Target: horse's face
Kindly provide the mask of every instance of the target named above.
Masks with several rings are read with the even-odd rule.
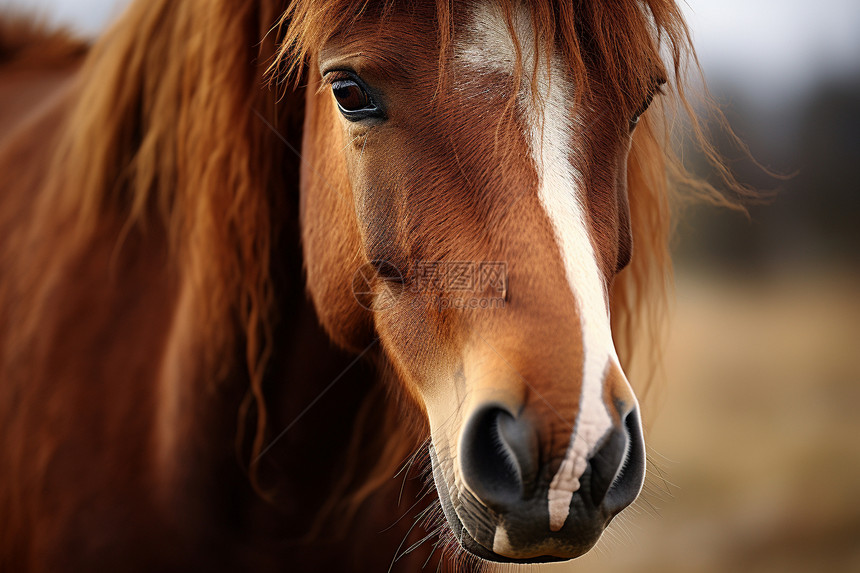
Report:
[[[437,26],[432,14],[393,14],[381,25],[370,17],[331,39],[315,56],[310,68],[304,148],[302,223],[309,288],[323,323],[337,342],[360,351],[376,336],[404,386],[426,413],[431,431],[434,477],[448,522],[464,548],[491,560],[547,560],[580,556],[595,543],[610,519],[635,499],[642,485],[645,461],[637,401],[619,365],[610,330],[607,295],[612,278],[628,261],[631,246],[626,189],[626,160],[635,118],[601,98],[601,75],[595,69],[588,97],[576,104],[563,53],[540,54],[536,76],[533,68],[535,45],[530,16],[514,13],[512,30],[494,2],[476,3],[454,24],[453,57],[440,63]],[[522,48],[522,80],[517,86],[514,34]]]

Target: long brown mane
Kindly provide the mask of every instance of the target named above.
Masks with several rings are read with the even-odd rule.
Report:
[[[239,339],[248,347],[245,356],[258,400],[263,364],[270,351],[267,345],[272,304],[270,258],[279,197],[286,194],[296,161],[254,112],[261,113],[287,133],[289,118],[274,118],[274,95],[261,87],[261,75],[250,62],[258,61],[261,67],[273,50],[273,39],[261,40],[280,13],[275,3],[220,2],[212,6],[203,27],[195,3],[137,2],[91,51],[69,104],[70,112],[54,135],[56,148],[30,228],[41,234],[47,229],[61,228],[67,233],[62,254],[41,236],[48,248],[37,250],[28,264],[45,269],[62,266],[69,253],[85,247],[107,214],[124,218],[126,231],[134,227],[163,227],[177,269],[191,282],[198,308],[194,309],[207,371],[223,377],[237,354],[230,350]],[[19,334],[17,343],[24,344],[41,322],[39,294],[45,274],[30,279],[37,284],[20,284],[20,293],[32,293],[31,299],[18,305],[27,316],[15,322],[32,326]],[[301,96],[295,96],[280,106],[296,117],[301,113]],[[261,414],[260,429],[266,424]]]
[[[296,206],[303,99],[302,70],[307,53],[367,9],[388,10],[393,2],[376,3],[353,0],[242,1],[185,2],[153,0],[136,2],[92,48],[75,83],[62,94],[57,104],[0,146],[0,173],[11,174],[0,192],[0,376],[0,419],[13,420],[22,404],[16,385],[29,378],[40,358],[52,356],[42,337],[51,328],[59,294],[69,291],[69,304],[79,305],[81,318],[96,301],[74,289],[77,265],[101,244],[114,262],[150,242],[163,252],[164,313],[181,315],[192,340],[184,340],[183,368],[197,384],[194,392],[214,392],[230,377],[243,379],[248,390],[238,414],[243,459],[253,466],[274,430],[268,424],[264,381],[274,362],[273,338],[277,323],[293,319],[279,314],[280,296],[302,297],[301,274],[281,270],[281,241],[295,237]],[[548,31],[542,42],[560,42],[574,67],[578,95],[590,89],[584,59],[598,57],[618,81],[612,88],[615,101],[624,106],[653,79],[637,72],[637,65],[669,53],[669,90],[689,110],[683,90],[684,64],[691,56],[690,37],[677,5],[665,0],[619,3],[546,1],[529,3],[536,29]],[[655,356],[660,340],[657,333],[671,269],[668,248],[672,178],[685,180],[684,171],[670,151],[664,114],[650,112],[636,132],[627,171],[635,249],[631,265],[615,281],[611,314],[622,360],[630,362],[635,342],[642,355]],[[353,511],[388,478],[416,444],[414,435],[393,431],[381,447],[385,454],[373,472],[358,472],[340,489]],[[30,46],[46,41],[41,34],[0,42],[0,65],[62,60],[79,55],[79,46],[35,51]],[[51,457],[52,450],[38,451],[50,436],[29,436],[34,451],[17,450],[2,461],[9,475],[28,464],[27,457]],[[436,1],[442,58],[451,50],[452,2]],[[0,482],[0,512],[20,520],[27,510],[10,502],[24,485]],[[0,549],[16,542],[15,533],[0,526]],[[718,198],[711,188],[699,186],[698,193]],[[388,399],[391,419],[400,404]],[[272,89],[267,83],[273,78],[283,89]],[[241,433],[249,426],[250,444]],[[616,30],[627,30],[624,43]]]

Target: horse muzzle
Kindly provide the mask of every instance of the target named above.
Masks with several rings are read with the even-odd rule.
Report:
[[[499,562],[534,563],[568,560],[582,555],[594,546],[613,517],[635,500],[642,488],[645,470],[644,444],[638,411],[634,408],[626,411],[619,405],[618,420],[587,459],[587,465],[578,480],[580,486],[570,495],[569,510],[562,525],[553,527],[550,515],[550,483],[562,462],[557,455],[542,461],[541,436],[534,422],[525,415],[515,415],[502,405],[491,402],[475,409],[467,419],[461,436],[456,460],[440,459],[434,446],[430,447],[435,482],[446,518],[455,536],[465,550],[483,559]]]

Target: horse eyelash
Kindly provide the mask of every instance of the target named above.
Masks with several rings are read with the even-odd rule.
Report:
[[[316,95],[319,95],[327,90],[331,89],[333,82],[346,78],[346,76],[340,76],[335,72],[331,72],[323,77],[316,91]]]
[[[320,88],[323,89],[332,85],[334,82],[342,80],[355,80],[355,76],[352,74],[344,70],[331,70],[333,71],[326,72],[322,79]]]
[[[347,73],[337,70],[332,70],[334,71],[327,72],[322,76],[321,81],[316,91],[316,96],[331,88],[333,82],[345,79],[350,79]]]

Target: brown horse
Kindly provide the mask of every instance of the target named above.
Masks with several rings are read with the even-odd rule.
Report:
[[[646,110],[658,91],[677,94],[689,36],[673,1],[608,2],[604,0],[485,0],[418,2],[355,0],[138,0],[88,52],[79,72],[75,43],[37,58],[45,38],[1,44],[0,69],[39,72],[66,57],[66,69],[44,101],[20,97],[17,126],[4,128],[0,164],[0,570],[367,570],[482,567],[485,561],[538,562],[575,558],[589,550],[615,515],[634,501],[642,487],[646,461],[638,403],[624,372],[635,336],[654,342],[639,325],[653,317],[668,270],[668,156],[661,113]],[[398,468],[428,452],[433,482],[395,477]],[[1,95],[17,86],[4,74]]]

